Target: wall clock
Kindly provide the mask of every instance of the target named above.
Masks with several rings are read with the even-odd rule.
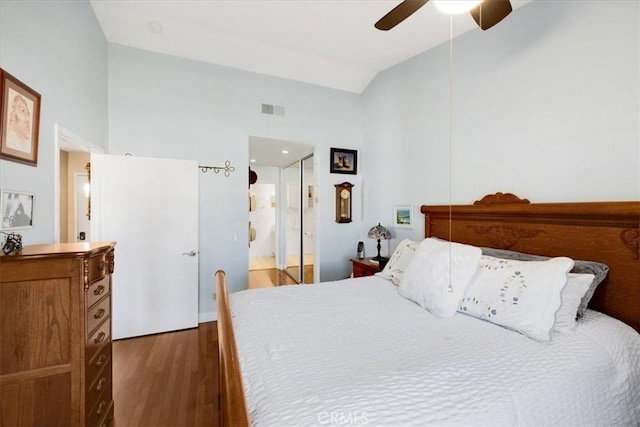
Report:
[[[336,200],[336,216],[335,221],[338,223],[348,223],[352,222],[352,192],[353,184],[346,182],[339,184],[335,184]]]

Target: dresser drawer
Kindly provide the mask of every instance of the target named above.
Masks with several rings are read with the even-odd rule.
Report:
[[[94,356],[88,363],[86,367],[86,383],[91,384],[96,378],[98,374],[105,365],[111,361],[112,355],[112,346],[110,341],[107,344],[100,348],[98,352]]]
[[[110,316],[110,312],[111,302],[109,295],[93,306],[89,311],[87,317],[87,334],[90,335],[94,330],[105,318]]]
[[[112,390],[110,385],[99,397],[95,404],[87,415],[86,422],[86,426],[101,426],[106,425],[106,421],[110,418],[105,418],[109,412],[113,412]]]
[[[107,318],[89,337],[87,341],[86,352],[86,358],[91,360],[94,355],[104,346],[111,341],[110,328],[111,325],[110,318]]]
[[[91,408],[97,404],[105,390],[112,388],[112,364],[111,359],[103,366],[103,368],[96,377],[91,379],[87,377],[86,385],[87,383],[86,396],[86,406]]]
[[[109,272],[107,258],[107,253],[103,253],[89,259],[89,283],[93,282],[102,278],[106,276]]]
[[[86,294],[87,306],[89,308],[95,304],[99,300],[104,296],[110,292],[110,276],[107,276],[102,279],[90,285]]]

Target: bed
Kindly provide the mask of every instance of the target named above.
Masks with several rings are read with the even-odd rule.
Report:
[[[596,261],[609,267],[605,280],[598,286],[583,316],[572,331],[552,336],[550,341],[542,342],[493,323],[460,313],[444,318],[435,316],[414,302],[399,295],[400,288],[384,277],[369,277],[304,286],[293,286],[237,292],[228,297],[222,271],[216,273],[220,362],[221,424],[226,426],[267,425],[638,425],[640,418],[640,202],[605,202],[533,204],[512,194],[495,193],[470,205],[448,206],[421,206],[425,219],[425,237],[528,254]]]

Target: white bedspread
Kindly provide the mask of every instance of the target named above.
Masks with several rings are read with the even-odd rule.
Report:
[[[491,426],[514,425],[617,425],[638,426],[640,422],[640,335],[625,324],[590,310],[574,332],[554,337],[550,343],[539,343],[517,333],[461,314],[446,319],[438,318],[398,295],[396,287],[383,278],[367,277],[307,286],[291,286],[238,292],[230,296],[234,326],[251,419],[254,426],[353,425],[398,426],[454,425]]]

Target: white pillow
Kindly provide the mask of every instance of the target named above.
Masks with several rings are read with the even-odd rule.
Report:
[[[464,294],[465,289],[478,267],[481,255],[481,249],[473,246],[427,238],[420,245],[401,279],[398,290],[400,295],[413,301],[433,314],[440,317],[450,317],[454,315]]]
[[[583,274],[569,273],[567,282],[561,292],[561,305],[555,316],[555,323],[553,329],[554,332],[565,332],[573,330],[576,324],[577,311],[582,299],[596,277],[592,274]]]
[[[394,285],[399,285],[403,275],[410,262],[413,258],[418,247],[419,247],[420,243],[409,239],[403,239],[398,245],[382,271],[375,274],[386,279],[391,280]]]
[[[520,261],[483,256],[477,273],[467,288],[459,308],[460,312],[515,330],[531,338],[542,341],[548,341],[555,321],[555,315],[561,305],[561,292],[567,281],[567,275],[575,263],[572,259],[564,257],[551,258],[545,261]]]

